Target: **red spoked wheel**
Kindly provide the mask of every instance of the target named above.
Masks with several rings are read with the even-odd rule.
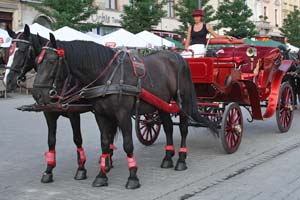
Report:
[[[139,117],[139,123],[137,124],[139,132],[138,130],[136,133],[137,137],[139,141],[143,144],[147,146],[151,145],[155,142],[158,137],[161,127],[161,122],[157,111],[153,113],[141,115]]]
[[[284,133],[288,131],[289,130],[292,123],[294,111],[294,97],[293,93],[292,88],[288,82],[284,82],[281,86],[278,98],[278,102],[276,112],[276,117],[277,125],[281,133]]]
[[[221,140],[224,151],[229,154],[234,153],[238,149],[241,142],[243,130],[243,119],[241,110],[238,104],[236,103],[231,103],[227,106],[226,106],[222,121],[220,135]]]

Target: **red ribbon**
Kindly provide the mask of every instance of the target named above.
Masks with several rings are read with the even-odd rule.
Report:
[[[62,48],[58,48],[57,50],[57,54],[59,57],[63,57],[64,55],[64,50]]]

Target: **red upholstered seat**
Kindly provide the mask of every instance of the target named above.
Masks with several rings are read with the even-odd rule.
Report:
[[[245,59],[241,56],[238,56],[234,57],[220,57],[216,59],[217,63],[218,61],[223,62],[234,62],[238,64],[242,63],[244,60]]]

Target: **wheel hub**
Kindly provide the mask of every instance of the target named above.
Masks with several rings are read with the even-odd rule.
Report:
[[[242,131],[241,125],[240,124],[237,124],[233,125],[232,129],[237,133],[240,134]]]

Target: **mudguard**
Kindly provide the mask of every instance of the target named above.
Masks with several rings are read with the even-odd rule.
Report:
[[[261,110],[259,93],[258,92],[257,87],[254,82],[250,81],[242,81],[245,85],[249,94],[250,104],[252,111],[252,113],[253,119],[260,120],[262,120],[266,118],[270,118],[276,111],[277,106],[278,102],[278,97],[282,80],[286,72],[290,69],[292,62],[291,60],[283,60],[281,64],[278,68],[274,73],[271,82],[270,90],[271,89],[268,99],[268,105],[264,114],[262,114]]]

